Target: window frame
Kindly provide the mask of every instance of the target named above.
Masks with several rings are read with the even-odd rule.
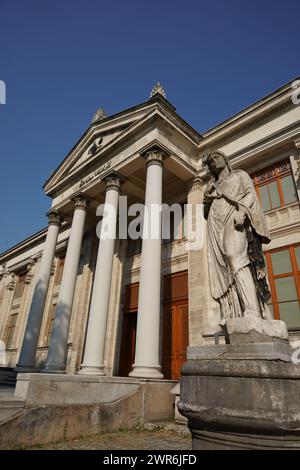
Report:
[[[16,277],[17,277],[14,289],[12,301],[21,300],[24,294],[25,288],[25,281],[27,273],[25,272],[24,274],[24,272],[21,274],[17,274]]]
[[[6,349],[13,349],[13,342],[16,329],[17,321],[19,313],[20,312],[11,312],[9,315],[6,325],[6,327],[4,339]],[[15,323],[12,323],[13,319],[15,319]]]
[[[46,328],[44,338],[44,345],[47,347],[49,347],[51,335],[55,318],[55,314],[57,305],[57,302],[52,302],[54,303],[51,303],[48,315],[47,320]]]
[[[274,314],[274,319],[280,320],[279,303],[277,295],[275,281],[279,279],[292,276],[294,278],[298,302],[300,306],[300,267],[298,267],[295,250],[296,248],[300,247],[300,243],[290,245],[284,246],[264,252],[268,271],[268,276],[272,297],[272,302]],[[273,254],[281,251],[289,251],[290,258],[292,270],[291,272],[280,274],[274,274],[271,256]],[[300,318],[299,320],[299,327],[292,327],[300,330]]]
[[[66,256],[66,254],[59,256],[58,259],[55,271],[54,286],[59,286],[61,283],[62,278],[63,274]]]
[[[288,158],[279,162],[263,169],[257,172],[255,172],[251,175],[254,186],[258,197],[263,208],[260,192],[260,187],[266,186],[268,194],[270,206],[270,209],[264,211],[264,213],[294,204],[297,200],[290,202],[286,204],[284,198],[284,193],[282,187],[282,179],[288,176],[292,176],[295,187],[296,193],[297,194],[296,186],[291,164]],[[280,201],[280,206],[273,208],[270,193],[269,186],[272,182],[276,182]],[[267,176],[262,180],[260,179],[263,175]]]

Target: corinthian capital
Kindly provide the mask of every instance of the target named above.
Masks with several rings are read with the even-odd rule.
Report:
[[[80,194],[76,194],[72,199],[74,202],[74,207],[75,209],[79,208],[85,210],[87,210],[89,201],[88,202],[88,198],[82,193],[78,193]]]
[[[114,172],[112,172],[104,178],[106,185],[105,191],[111,190],[112,189],[118,191],[120,191],[121,182],[122,178],[118,173]]]
[[[166,159],[167,154],[161,149],[157,147],[147,151],[143,156],[145,158],[146,162],[146,167],[147,167],[154,164],[163,166],[163,161],[165,157]]]
[[[51,210],[46,214],[48,218],[48,225],[55,225],[60,226],[61,224],[63,219],[61,214],[56,210]]]

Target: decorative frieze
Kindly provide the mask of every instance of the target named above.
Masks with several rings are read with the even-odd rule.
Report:
[[[277,176],[282,176],[287,173],[290,174],[291,170],[291,167],[290,162],[286,161],[280,165],[276,165],[274,168],[270,168],[270,169],[253,177],[254,184],[259,184],[269,180],[276,177]]]
[[[111,167],[111,160],[109,160],[109,161],[102,165],[96,170],[87,177],[81,180],[79,184],[79,188],[81,188],[86,185],[92,181],[97,177],[107,170]]]

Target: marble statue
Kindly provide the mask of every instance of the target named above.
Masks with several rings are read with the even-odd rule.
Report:
[[[243,170],[232,170],[225,154],[219,151],[215,151],[207,156],[206,162],[208,166],[211,178],[207,185],[204,195],[204,216],[207,220],[207,239],[208,261],[211,295],[219,303],[221,315],[220,325],[224,327],[228,319],[245,317],[250,315],[256,317],[269,320],[273,318],[267,304],[271,296],[266,278],[265,266],[262,249],[262,244],[270,243],[270,237],[264,215],[250,176]]]

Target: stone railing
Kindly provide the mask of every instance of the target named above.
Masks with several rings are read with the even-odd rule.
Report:
[[[298,201],[283,207],[269,211],[265,214],[267,221],[268,226],[270,231],[275,231],[283,228],[292,226],[300,223],[300,202]]]

